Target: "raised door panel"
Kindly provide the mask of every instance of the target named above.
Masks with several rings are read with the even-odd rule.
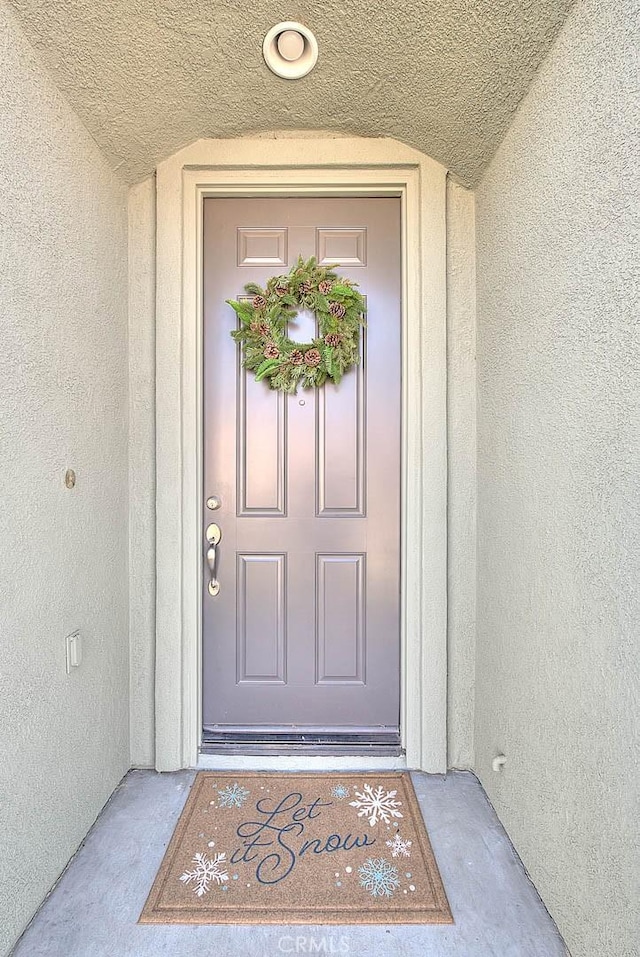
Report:
[[[264,228],[238,227],[237,232],[237,265],[255,267],[260,266],[287,267],[288,232],[286,228]]]
[[[329,384],[317,395],[317,516],[322,517],[364,517],[366,513],[366,333],[364,329],[361,338],[361,363],[337,386]]]
[[[364,228],[318,228],[316,235],[316,257],[321,265],[335,265],[345,268],[350,268],[367,265],[367,230]]]
[[[365,555],[319,554],[316,559],[316,683],[321,684],[344,683],[362,685],[366,682],[365,668],[366,656]]]
[[[286,683],[287,581],[285,553],[264,555],[239,553],[237,557],[237,629],[236,638],[237,684]]]
[[[284,516],[286,512],[286,477],[285,466],[287,451],[286,406],[285,397],[280,393],[266,390],[243,370],[239,370],[239,384],[236,449],[237,463],[237,507],[239,516]]]

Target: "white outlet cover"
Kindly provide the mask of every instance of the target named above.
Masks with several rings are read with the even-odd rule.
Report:
[[[71,670],[80,666],[82,659],[82,646],[80,633],[77,630],[66,637],[66,668],[67,674],[70,674]]]

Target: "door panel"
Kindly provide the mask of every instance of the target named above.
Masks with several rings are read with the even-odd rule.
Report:
[[[316,680],[318,684],[338,682],[365,685],[365,662],[366,656],[365,635],[366,609],[364,604],[365,594],[365,555],[317,555],[316,574],[317,617],[316,626]]]
[[[399,727],[400,599],[400,465],[401,405],[400,202],[391,198],[215,199],[204,201],[204,494],[221,498],[221,508],[205,514],[205,524],[214,519],[222,530],[215,571],[221,590],[215,598],[203,586],[203,721],[205,728],[295,728],[338,731],[392,729]],[[240,350],[229,334],[237,319],[225,300],[242,297],[244,284],[287,272],[299,254],[338,265],[338,272],[358,282],[367,299],[368,323],[362,334],[361,361],[340,383],[286,397],[242,370]],[[302,312],[288,330],[291,337],[308,342],[315,334],[315,316]]]
[[[332,386],[322,389],[317,398],[318,410],[317,416],[318,490],[316,515],[321,516],[346,516],[365,517],[365,492],[367,481],[365,450],[366,422],[365,417],[366,389],[366,367],[359,365],[341,383],[339,389]],[[366,355],[366,329],[361,336],[361,357]]]
[[[243,372],[238,361],[238,375],[239,389],[237,419],[236,454],[238,517],[285,515],[286,458],[287,446],[286,399],[284,395],[267,389],[252,389],[253,381]]]
[[[286,683],[286,627],[287,607],[286,584],[286,554],[257,555],[238,554],[237,584],[238,614],[237,627],[238,661],[237,684],[257,683]]]

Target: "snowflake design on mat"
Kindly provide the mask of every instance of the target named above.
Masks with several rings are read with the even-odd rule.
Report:
[[[236,783],[217,790],[219,799],[218,808],[241,808],[246,801],[251,791]]]
[[[374,789],[370,784],[364,784],[362,792],[355,791],[358,800],[350,802],[350,806],[358,808],[358,817],[367,818],[370,826],[374,826],[381,820],[388,825],[392,818],[403,818],[402,813],[396,808],[401,807],[402,802],[395,800],[396,790],[387,791],[380,785]]]
[[[343,785],[338,785],[333,787],[331,792],[334,797],[341,800],[349,796],[349,788]]]
[[[412,844],[412,840],[403,840],[397,832],[392,840],[387,840],[386,844],[391,850],[392,856],[395,858],[400,856],[409,857],[411,853],[410,850]]]
[[[368,858],[364,865],[359,867],[360,885],[368,891],[374,898],[383,896],[390,897],[399,886],[398,869],[383,858],[378,859]]]
[[[217,853],[210,859],[204,854],[196,853],[192,862],[196,865],[193,869],[182,874],[179,880],[186,885],[195,882],[195,894],[200,897],[207,893],[212,882],[218,885],[228,881],[228,875],[224,867],[226,863],[226,853]]]

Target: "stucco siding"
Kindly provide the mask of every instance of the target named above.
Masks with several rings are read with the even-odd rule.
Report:
[[[585,0],[577,5],[477,190],[478,262],[478,467],[479,511],[476,757],[481,780],[575,957],[630,957],[637,952],[637,821],[638,659],[640,555],[640,341],[637,262],[637,87],[635,4],[621,0]],[[491,772],[491,758],[502,750],[508,760],[502,773]]]
[[[160,162],[199,138],[228,138],[278,130],[324,130],[364,137],[393,137],[433,157],[467,182],[478,181],[567,14],[573,0],[448,0],[396,0],[392,3],[373,3],[369,0],[306,0],[289,8],[271,0],[255,0],[250,4],[217,0],[173,0],[169,3],[127,3],[122,0],[48,0],[44,16],[42,0],[10,0],[28,36],[60,87],[113,164],[133,184],[149,176]],[[300,17],[317,37],[320,53],[316,68],[299,83],[275,77],[263,61],[261,50],[264,34],[284,16]]]
[[[447,186],[447,396],[448,494],[447,518],[448,530],[448,626],[447,763],[449,768],[473,768],[476,600],[476,353],[475,193],[449,180]]]
[[[129,765],[128,714],[126,194],[92,140],[45,75],[2,2],[0,6],[0,194],[0,313],[2,320],[0,359],[0,421],[3,499],[0,510],[0,630],[2,646],[0,669],[0,953],[6,953],[58,876]],[[79,628],[85,657],[79,669],[68,676],[65,667],[65,636]],[[77,472],[77,486],[71,491],[63,484],[66,468]]]
[[[155,228],[155,176],[130,189],[128,199],[129,241],[129,564],[131,765],[136,768],[153,767],[155,762],[155,560]]]

